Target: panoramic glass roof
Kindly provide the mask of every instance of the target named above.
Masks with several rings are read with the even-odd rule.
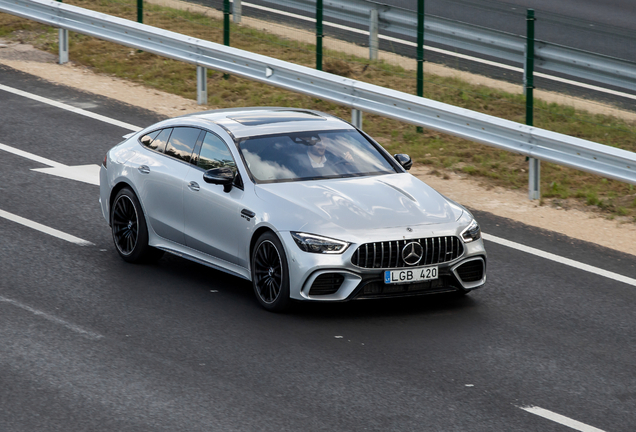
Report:
[[[245,126],[256,126],[274,123],[301,121],[325,121],[326,119],[320,115],[305,111],[279,110],[281,111],[259,112],[232,116],[228,118],[237,122]]]

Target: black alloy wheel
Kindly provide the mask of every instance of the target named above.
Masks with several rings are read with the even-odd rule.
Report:
[[[275,312],[280,312],[288,308],[290,304],[289,291],[289,280],[287,262],[286,256],[280,240],[271,232],[265,232],[258,240],[252,254],[252,279],[254,291],[259,302],[265,309]]]
[[[115,201],[113,207],[113,218],[112,222],[113,236],[116,246],[120,254],[128,256],[133,252],[138,240],[138,216],[132,200],[129,196],[122,194]]]
[[[111,224],[113,239],[118,253],[127,262],[145,262],[158,260],[164,252],[148,246],[148,233],[142,208],[136,196],[133,191],[127,188],[124,188],[117,193],[111,208]]]

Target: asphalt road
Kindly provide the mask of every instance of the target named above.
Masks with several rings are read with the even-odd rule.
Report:
[[[520,35],[526,35],[526,10],[530,8],[534,9],[536,18],[535,29],[535,37],[541,40],[634,61],[636,57],[636,51],[634,47],[636,26],[636,4],[628,0],[563,0],[559,1],[545,0],[508,0],[504,2],[492,0],[425,0],[425,12],[429,14]],[[417,0],[382,0],[383,3],[417,11]]]
[[[0,149],[0,209],[94,243],[83,247],[0,217],[0,430],[5,431],[321,431],[452,431],[572,431],[563,424],[520,409],[532,405],[604,431],[633,431],[636,424],[636,287],[487,241],[489,257],[487,287],[462,299],[441,296],[402,300],[299,305],[290,314],[270,314],[259,307],[247,282],[169,255],[154,265],[129,265],[117,257],[107,225],[98,209],[98,186],[32,171],[45,165]],[[67,165],[97,164],[128,130],[0,90],[0,143]],[[636,256],[626,255],[476,211],[485,232],[636,279]],[[143,127],[159,119],[153,113],[72,89],[49,84],[0,65],[0,83]]]

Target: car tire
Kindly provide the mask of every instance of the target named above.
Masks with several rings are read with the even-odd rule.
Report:
[[[130,263],[146,263],[156,261],[163,255],[163,251],[149,246],[148,241],[148,232],[144,214],[138,199],[133,191],[128,188],[123,188],[117,194],[114,199],[111,208],[111,229],[114,243],[117,251],[121,258]]]
[[[272,232],[265,232],[260,236],[253,249],[251,260],[251,267],[252,281],[255,294],[258,301],[262,307],[269,311],[276,312],[281,312],[288,309],[291,303],[290,296],[289,279],[289,275],[286,255],[282,244],[276,235]]]

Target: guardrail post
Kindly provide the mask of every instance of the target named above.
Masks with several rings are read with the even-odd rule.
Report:
[[[351,123],[358,129],[362,129],[362,115],[363,117],[362,111],[356,109],[352,109],[352,119]]]
[[[69,60],[69,34],[67,29],[60,28],[58,31],[59,53],[58,63],[61,65],[67,63]]]
[[[229,18],[230,12],[230,0],[223,0],[223,13],[224,17],[223,26],[223,42],[225,46],[230,46],[230,22]],[[230,78],[230,74],[224,73],[222,78],[226,80]]]
[[[424,53],[424,6],[425,8],[424,0],[418,0],[418,7],[417,14],[418,18],[417,29],[417,96],[423,97],[424,71],[423,73]],[[416,129],[417,132],[422,133],[423,129],[419,125]]]
[[[242,15],[242,0],[233,0],[232,9],[233,22],[237,24],[241,23]]]
[[[369,60],[378,60],[378,51],[379,45],[378,30],[379,32],[378,23],[378,9],[371,9],[370,12],[369,35]]]
[[[316,70],[322,70],[322,61],[323,51],[322,42],[323,36],[323,0],[317,0],[316,5]]]
[[[201,66],[197,66],[197,103],[200,105],[207,105],[208,96],[207,89],[207,68]]]
[[[524,84],[526,100],[526,124],[533,127],[533,91],[534,87],[533,82],[534,58],[534,29],[535,17],[533,9],[527,9],[527,36],[526,55],[524,73],[525,82]],[[540,199],[540,160],[533,158],[528,158],[529,166],[529,199],[532,200]]]
[[[61,65],[67,63],[69,59],[69,47],[68,30],[60,28],[58,30],[58,44],[59,48],[58,63]],[[62,3],[62,0],[56,0],[61,3]]]
[[[143,0],[137,0],[137,22],[139,23],[143,23]]]

